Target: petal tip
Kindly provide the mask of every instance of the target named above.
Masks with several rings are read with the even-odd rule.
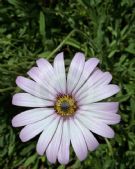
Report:
[[[94,57],[90,58],[90,61],[91,59],[94,63],[95,62],[99,63],[100,61],[98,58]]]
[[[112,133],[106,138],[114,138],[115,137],[115,133],[112,129]]]
[[[32,74],[36,74],[38,67],[33,67],[29,70],[28,71],[27,73],[30,77],[31,75]]]
[[[67,165],[69,163],[69,159],[65,160],[62,160],[58,159],[59,163],[63,165]]]
[[[23,79],[26,79],[24,77],[20,76],[19,75],[16,79],[16,83],[18,87],[19,86],[23,83]]]
[[[15,116],[11,121],[11,123],[13,127],[18,127],[16,125]]]
[[[109,84],[112,86],[116,93],[117,93],[121,90],[119,86],[115,84]]]
[[[98,143],[96,144],[95,145],[92,150],[92,151],[96,150],[99,146],[101,144]]]
[[[43,151],[41,146],[40,148],[37,143],[36,149],[37,153],[41,156],[45,153]]]
[[[36,62],[38,66],[45,63],[43,62],[46,62],[46,59],[42,58],[38,58],[40,59],[36,60]]]
[[[84,53],[81,52],[77,52],[77,54],[76,52],[74,57],[81,58],[85,58],[85,57]]]
[[[24,134],[23,135],[23,130],[22,130],[19,135],[20,138],[22,142],[27,142],[28,141]]]
[[[115,85],[118,92],[122,89],[117,85]]]
[[[12,105],[16,105],[16,103],[18,99],[17,98],[17,94],[15,94],[14,96],[13,94],[12,101]]]
[[[17,76],[16,80],[16,84],[19,80],[20,82],[21,77],[22,76]]]
[[[55,59],[59,59],[60,60],[64,58],[64,52],[61,52],[57,54],[55,58]]]
[[[81,161],[82,161],[86,159],[87,157],[87,153],[85,156],[79,157],[77,158]]]
[[[47,156],[48,161],[52,164],[55,164],[56,162],[57,161],[53,159],[49,159]]]
[[[121,117],[122,116],[118,115],[117,120],[115,124],[116,124],[120,123],[121,119]]]

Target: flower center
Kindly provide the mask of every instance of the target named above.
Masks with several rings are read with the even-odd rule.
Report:
[[[75,100],[72,96],[68,95],[62,95],[58,97],[57,98],[57,99],[55,103],[54,108],[57,114],[61,115],[62,116],[70,116],[74,115],[77,109],[77,105]]]

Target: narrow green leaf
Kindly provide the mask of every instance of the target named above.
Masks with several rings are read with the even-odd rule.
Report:
[[[45,16],[43,12],[41,10],[39,18],[39,31],[42,37],[43,41],[44,42],[45,42],[45,38],[46,34],[45,29]]]
[[[37,159],[37,154],[35,154],[33,155],[28,158],[27,159],[25,162],[23,166],[26,167],[30,165],[31,164],[35,163],[36,157]]]

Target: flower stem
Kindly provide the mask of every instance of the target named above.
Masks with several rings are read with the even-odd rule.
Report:
[[[16,88],[14,87],[6,87],[8,88],[0,89],[0,93],[2,93],[10,90],[14,90]]]
[[[58,48],[56,48],[51,52],[47,58],[48,59],[50,59],[60,48],[64,45],[62,44],[66,44],[65,43],[68,39],[69,38],[73,35],[71,34],[74,34],[76,31],[76,29],[75,29],[71,31],[67,36],[57,47]]]
[[[113,150],[111,145],[108,139],[106,137],[105,140],[108,146],[109,152],[110,155],[113,156]]]

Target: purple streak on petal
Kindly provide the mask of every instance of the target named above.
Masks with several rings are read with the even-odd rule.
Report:
[[[85,62],[84,68],[79,81],[76,86],[74,90],[73,91],[73,95],[77,92],[80,87],[84,84],[90,75],[96,67],[99,62],[100,61],[96,58],[90,58],[89,60]]]
[[[37,146],[36,148],[39,155],[43,155],[45,153],[46,149],[48,146],[54,135],[54,133],[55,133],[60,120],[60,116],[56,116],[58,117],[56,118],[51,122],[53,123],[50,123],[46,129],[47,130],[44,130],[40,136],[38,141]]]
[[[58,161],[62,164],[66,165],[69,161],[69,154],[70,142],[69,127],[69,123],[68,119],[65,119],[63,123],[63,129],[61,143],[59,148],[58,157]]]
[[[88,151],[87,146],[85,140],[81,131],[77,126],[75,123],[73,118],[70,118],[69,123],[70,121],[70,136],[72,145],[75,152],[80,161],[84,160],[87,156]]]
[[[81,75],[84,68],[85,60],[84,54],[79,52],[75,54],[74,58],[73,58],[71,63],[69,69],[67,77],[67,91],[70,95],[72,91],[73,91],[79,80]]]
[[[54,114],[45,119],[37,122],[35,123],[30,124],[24,127],[21,131],[19,136],[22,142],[24,142],[28,141],[33,138],[44,130],[54,119],[55,117],[56,119],[56,114]]]
[[[54,60],[54,69],[55,75],[57,79],[57,83],[59,84],[59,89],[60,93],[65,94],[66,92],[66,76],[65,71],[64,56],[62,51],[61,53],[57,54]]]
[[[37,83],[27,78],[20,76],[18,76],[16,80],[16,84],[22,89],[26,92],[30,93],[31,94],[40,98],[47,99],[47,100],[51,100],[55,101],[55,95],[54,95],[47,90],[43,87]]]
[[[12,120],[12,126],[15,127],[19,127],[27,125],[38,121],[46,118],[54,113],[54,109],[50,108],[35,108],[37,109],[33,109],[25,111],[15,116]]]
[[[62,134],[63,122],[63,117],[62,120],[61,118],[55,133],[47,148],[46,152],[47,158],[51,163],[56,163],[56,160],[58,156],[58,152],[61,141]]]
[[[76,113],[76,118],[86,127],[91,131],[103,137],[109,138],[113,138],[114,136],[114,131],[106,124],[100,121],[92,119],[91,120],[86,117],[81,115],[78,113]]]
[[[18,93],[14,95],[12,100],[12,104],[14,105],[28,107],[44,107],[53,106],[54,104],[54,102],[53,101],[45,100],[38,98],[27,93]]]

